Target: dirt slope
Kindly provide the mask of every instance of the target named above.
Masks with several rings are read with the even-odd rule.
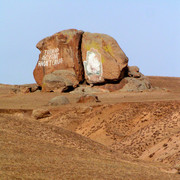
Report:
[[[131,92],[96,93],[101,102],[99,103],[80,104],[76,103],[77,99],[81,94],[62,94],[69,98],[71,104],[68,105],[55,107],[47,105],[49,100],[54,97],[60,95],[59,93],[44,93],[40,92],[28,93],[17,93],[13,90],[14,86],[0,84],[0,179],[164,179],[179,179],[178,169],[180,168],[180,78],[156,77],[149,77],[150,80],[154,87],[159,87],[152,91],[142,92]],[[32,110],[38,108],[47,108],[50,112],[52,116],[38,120],[31,117]]]
[[[0,116],[1,141],[0,152],[0,175],[1,179],[76,179],[129,179],[133,178],[144,179],[177,179],[179,175],[165,172],[169,170],[167,166],[148,164],[143,162],[127,161],[121,160],[116,153],[111,152],[104,146],[74,133],[62,129],[55,126],[51,126],[46,124],[22,117],[20,114],[10,115],[4,114]]]
[[[46,120],[46,123],[55,125],[75,132],[91,139],[105,145],[114,150],[122,152],[123,154],[127,154],[137,158],[150,160],[153,161],[164,162],[176,165],[180,163],[180,156],[179,152],[180,148],[180,101],[176,102],[159,102],[137,103],[121,103],[114,105],[99,105],[88,107],[69,109],[62,111],[57,111],[57,115],[54,111],[54,116]]]

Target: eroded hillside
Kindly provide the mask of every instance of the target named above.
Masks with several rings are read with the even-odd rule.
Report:
[[[161,78],[149,77],[152,84],[156,85],[160,84],[160,88],[153,91],[145,92],[119,92],[117,91],[112,93],[102,92],[95,93],[99,98],[100,102],[84,103],[77,103],[77,99],[83,94],[63,93],[69,99],[70,104],[59,106],[52,106],[48,105],[49,100],[59,95],[57,92],[49,93],[45,93],[38,91],[31,93],[14,92],[14,86],[4,85],[0,85],[0,179],[104,179],[179,179],[180,149],[180,93],[179,78],[176,82],[176,86],[173,86],[172,78],[166,78],[161,81]],[[31,114],[37,109],[44,109],[50,113],[48,115],[37,119]]]

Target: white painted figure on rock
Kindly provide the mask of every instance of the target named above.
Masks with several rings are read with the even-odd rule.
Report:
[[[88,51],[87,50],[86,61],[82,62],[84,63],[84,66],[85,72],[89,80],[93,82],[100,81],[101,81],[102,77],[102,68],[101,55],[96,49],[92,48]]]

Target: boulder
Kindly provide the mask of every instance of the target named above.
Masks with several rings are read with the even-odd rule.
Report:
[[[41,89],[37,84],[26,84],[28,85],[23,85],[19,86],[20,88],[20,92],[25,93],[30,93],[35,92]]]
[[[67,98],[64,96],[57,96],[53,98],[49,101],[49,105],[56,106],[61,105],[65,105],[70,103],[68,99],[69,98]]]
[[[32,117],[36,119],[40,119],[44,118],[49,117],[51,116],[51,112],[50,114],[49,110],[45,109],[35,109],[34,111],[33,109],[32,116]]]
[[[96,102],[100,102],[98,98],[98,96],[94,95],[89,95],[88,94],[81,96],[77,101],[77,103],[89,103]]]
[[[77,87],[78,83],[79,83],[77,79],[76,80],[76,76],[75,72],[70,71],[66,70],[57,70],[53,72],[44,76],[43,80],[42,89],[44,91],[58,91],[62,92],[68,90],[68,89],[72,89],[76,87]]]
[[[138,91],[144,91],[152,88],[151,84],[147,78],[143,76],[139,78],[127,77],[125,78],[119,83],[122,84],[122,89],[121,87],[120,91],[129,91],[129,92],[133,91],[137,92]]]
[[[82,59],[84,67],[86,81],[93,84],[100,83],[108,81],[116,81],[122,79],[124,76],[125,69],[127,66],[128,62],[128,58],[119,46],[115,39],[105,34],[93,33],[85,32],[83,35],[81,48],[82,54]]]
[[[128,66],[128,76],[131,77],[137,78],[141,77],[141,73],[139,72],[139,68],[136,66]]]
[[[41,52],[39,56],[39,59],[33,73],[36,81],[39,86],[42,86],[44,76],[53,72],[56,70],[67,70],[72,72],[76,74],[76,77],[79,82],[83,80],[83,72],[84,74],[83,67],[81,57],[81,42],[83,31],[80,31],[75,29],[71,29],[69,30],[65,30],[57,33],[40,41],[36,46]]]
[[[103,89],[109,90],[111,92],[119,90],[122,91],[131,92],[129,91],[134,91],[134,92],[147,90],[152,88],[152,86],[148,79],[144,75],[140,73],[141,75],[142,76],[138,78],[130,77],[126,77],[122,79],[119,83],[108,83],[104,85],[100,86],[99,87]]]

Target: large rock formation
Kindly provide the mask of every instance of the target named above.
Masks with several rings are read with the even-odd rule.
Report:
[[[82,58],[84,66],[86,80],[90,83],[99,83],[107,81],[105,80],[111,81],[115,81],[123,78],[124,76],[124,68],[127,66],[128,62],[128,58],[119,46],[115,39],[105,34],[93,33],[86,32],[83,34],[82,43]]]
[[[101,84],[101,87],[106,89],[110,91],[120,90],[126,90],[137,91],[147,89],[151,87],[147,79],[143,77],[141,73],[139,72],[139,68],[135,66],[128,66],[128,58],[119,46],[115,39],[105,34],[93,33],[85,32],[73,29],[68,30],[64,30],[42,40],[37,44],[37,48],[41,51],[37,64],[34,70],[34,77],[38,85],[42,87],[42,90],[47,91],[60,91],[60,92],[75,89],[79,84],[79,83],[84,81],[92,85]]]
[[[79,82],[83,80],[83,72],[84,74],[83,67],[81,57],[81,40],[83,31],[79,31],[74,29],[69,29],[71,30],[65,30],[55,34],[40,41],[36,46],[41,52],[39,56],[39,59],[36,66],[33,74],[36,81],[38,85],[42,86],[43,84],[43,77],[47,74],[49,74],[56,70],[67,70],[75,73],[77,78]]]

